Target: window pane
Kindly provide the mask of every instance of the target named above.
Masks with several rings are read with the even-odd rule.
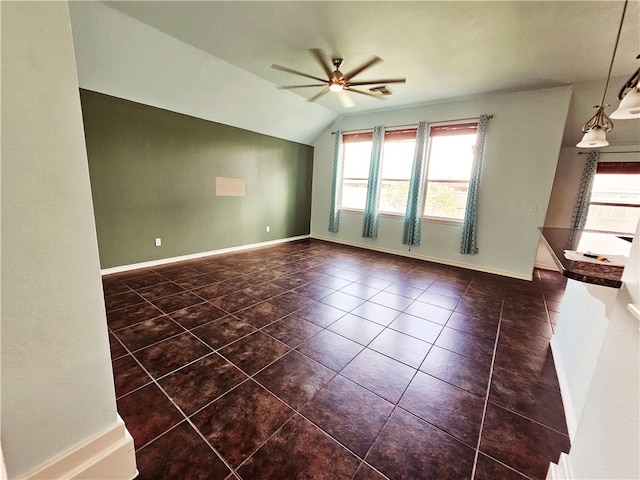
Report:
[[[455,183],[429,182],[427,186],[424,214],[426,216],[454,218],[463,220],[464,217],[468,192],[468,182],[463,182]]]
[[[344,144],[344,155],[343,178],[368,178],[369,172],[372,142],[356,142]]]
[[[640,175],[634,174],[595,174],[591,200],[593,202],[602,202],[632,204],[640,204]]]
[[[409,181],[398,181],[382,180],[379,202],[379,211],[403,214],[405,213],[409,187]]]
[[[475,144],[476,138],[476,134],[468,134],[466,135],[436,136],[430,138],[430,146],[428,176],[428,180],[469,180],[473,155],[472,149]]]
[[[405,180],[409,180],[411,175],[415,146],[415,140],[405,140],[403,141],[393,141],[385,142],[384,145],[381,174],[381,179]]]
[[[359,209],[363,210],[365,206],[367,190],[367,180],[344,180],[342,190],[341,207],[346,208]]]
[[[640,208],[636,207],[605,206],[603,205],[590,205],[587,220],[585,225],[585,229],[598,230],[614,232],[634,234],[640,217]]]

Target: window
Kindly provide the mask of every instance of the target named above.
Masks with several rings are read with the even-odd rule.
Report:
[[[411,129],[386,131],[381,162],[381,183],[379,203],[379,211],[388,213],[405,214],[409,184],[412,168],[415,146],[416,128]],[[341,208],[349,209],[364,210],[366,200],[372,143],[372,132],[343,134],[343,167]]]
[[[595,175],[585,229],[622,233],[634,234],[640,215],[640,162],[599,162]]]
[[[379,203],[379,212],[394,213],[404,215],[406,210],[409,187],[415,151],[415,142],[417,129],[413,129],[385,132],[385,138],[381,169],[381,183]]]
[[[424,216],[457,220],[463,221],[465,213],[471,169],[473,158],[473,147],[476,142],[477,123],[441,125],[431,125],[425,185]]]
[[[427,157],[425,165],[424,206],[423,216],[458,221],[464,220],[473,155],[473,147],[476,141],[477,122],[472,123],[431,125],[430,130],[430,137]],[[405,215],[407,200],[414,157],[417,128],[386,130],[380,169],[381,183],[378,208],[381,213]],[[372,143],[372,131],[359,133],[344,133],[343,138],[343,161],[341,209],[365,210]]]

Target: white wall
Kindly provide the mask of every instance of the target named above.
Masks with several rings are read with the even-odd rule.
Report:
[[[2,287],[1,411],[2,445],[9,478],[21,477],[88,439],[115,425],[117,417],[89,179],[68,7],[67,2],[2,2],[2,188]]]
[[[638,322],[626,308],[629,303],[640,304],[640,224],[636,231],[629,258],[623,276],[623,286],[617,292],[608,314],[608,325],[597,360],[569,455],[561,459],[561,463],[567,464],[572,474],[571,478],[582,479],[640,479],[640,356]],[[583,321],[587,322],[591,319],[584,316]]]
[[[99,2],[82,1],[71,3],[71,15],[78,68],[79,83],[82,88],[189,115],[309,145],[318,132],[337,117],[336,113],[316,103],[303,103],[295,93],[284,90],[277,90],[275,85],[168,35]]]
[[[331,129],[353,130],[382,125],[390,126],[416,123],[423,119],[432,122],[475,117],[482,113],[495,114],[489,123],[485,148],[485,159],[479,196],[478,255],[463,255],[459,253],[461,226],[422,221],[422,245],[411,248],[411,254],[420,257],[521,278],[531,278],[538,241],[537,227],[543,226],[552,185],[571,93],[571,86],[551,89],[487,96],[470,99],[403,109],[343,117]],[[341,212],[340,230],[336,235],[328,232],[329,205],[334,138],[327,129],[315,144],[311,234],[315,237],[361,245],[406,254],[409,248],[402,245],[402,218],[381,217],[377,240],[361,239],[362,215]],[[535,206],[537,211],[531,214],[530,209]]]

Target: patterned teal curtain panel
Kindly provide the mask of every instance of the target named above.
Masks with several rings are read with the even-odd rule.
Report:
[[[363,229],[362,236],[365,238],[377,238],[378,222],[378,200],[380,185],[380,166],[383,148],[385,131],[384,126],[376,126],[373,131],[373,136],[371,158],[366,200],[363,221]]]
[[[414,159],[409,187],[407,206],[405,216],[403,230],[403,244],[408,245],[420,245],[421,232],[420,217],[420,205],[422,198],[423,168],[427,142],[428,123],[425,120],[419,123],[416,136]]]
[[[460,251],[461,254],[477,254],[479,250],[477,246],[478,196],[484,152],[484,148],[486,132],[486,128],[490,115],[483,114],[479,117],[476,141],[474,148],[472,165],[468,191],[468,195],[465,214]]]
[[[342,170],[342,151],[343,153],[342,144],[343,132],[339,129],[335,134],[335,142],[333,163],[333,167],[330,206],[329,232],[337,233],[339,228],[339,192],[340,178]]]
[[[585,167],[583,171],[572,215],[571,226],[576,229],[581,229],[585,226],[588,213],[594,179],[596,172],[599,159],[599,151],[593,151],[589,153]]]

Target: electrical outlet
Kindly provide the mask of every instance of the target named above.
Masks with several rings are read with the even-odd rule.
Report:
[[[270,231],[270,226],[266,226],[266,232],[269,233]]]
[[[155,238],[155,245],[156,247],[160,247],[162,243],[161,238]]]

